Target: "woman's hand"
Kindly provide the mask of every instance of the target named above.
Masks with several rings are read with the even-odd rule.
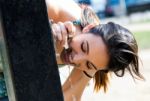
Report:
[[[75,35],[75,27],[71,21],[68,21],[63,23],[61,22],[60,22],[52,24],[52,28],[54,39],[55,40],[57,45],[60,47],[65,47],[65,43],[66,44],[68,40],[67,41],[68,37]]]

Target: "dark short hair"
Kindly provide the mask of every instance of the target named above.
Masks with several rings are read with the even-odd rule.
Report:
[[[130,31],[123,27],[118,24],[112,23],[114,22],[110,22],[106,24],[101,24],[96,26],[89,31],[89,32],[94,34],[96,35],[100,35],[105,43],[108,49],[108,53],[110,58],[109,62],[107,66],[107,70],[101,71],[98,72],[108,73],[103,71],[109,71],[114,72],[117,76],[122,77],[124,74],[126,69],[127,70],[128,70],[132,77],[135,78],[140,78],[144,79],[142,75],[140,74],[139,69],[138,49],[138,46],[133,34]],[[97,86],[100,86],[102,84],[97,84]],[[98,74],[97,76],[99,76]],[[106,85],[106,82],[105,83]]]

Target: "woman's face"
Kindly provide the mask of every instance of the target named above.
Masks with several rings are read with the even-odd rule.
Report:
[[[86,70],[84,71],[91,69],[91,70],[95,69],[96,70],[100,70],[105,69],[105,68],[107,64],[109,59],[106,45],[104,43],[101,37],[99,36],[94,35],[90,33],[87,33],[83,34],[79,34],[73,37],[71,41],[70,40],[69,45],[70,49],[67,52],[63,51],[61,55],[61,57],[62,61],[66,64],[70,64],[81,70]]]

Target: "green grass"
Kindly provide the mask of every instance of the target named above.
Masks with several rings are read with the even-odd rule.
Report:
[[[137,41],[138,45],[140,49],[145,49],[150,48],[150,30],[148,31],[134,32],[135,37]]]

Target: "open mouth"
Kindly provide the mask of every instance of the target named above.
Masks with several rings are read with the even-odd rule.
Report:
[[[72,50],[70,48],[68,49],[63,49],[63,51],[61,53],[60,57],[62,61],[66,64],[71,64],[69,57],[70,57],[70,54]]]
[[[60,56],[60,57],[63,63],[69,65],[76,67],[77,67],[81,66],[74,63],[71,62],[71,61],[73,57],[71,55],[72,49],[66,49],[68,50],[64,49],[63,50]]]

